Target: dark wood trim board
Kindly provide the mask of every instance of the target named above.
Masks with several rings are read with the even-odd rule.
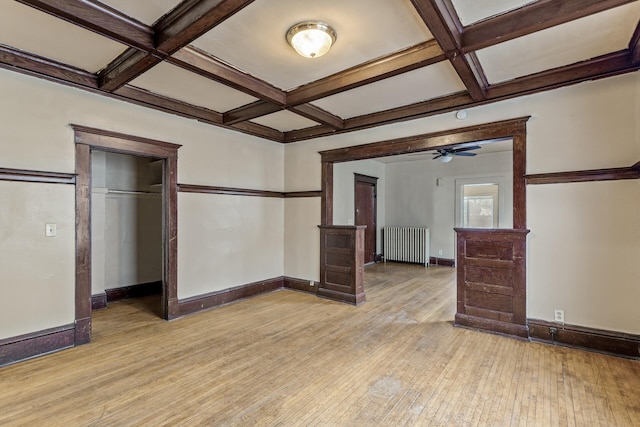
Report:
[[[106,292],[102,292],[102,293],[92,295],[91,300],[91,307],[92,311],[95,310],[102,309],[107,307],[107,296]]]
[[[283,288],[293,290],[309,293],[315,295],[317,294],[320,283],[316,281],[305,280],[284,276],[282,280],[283,280]],[[310,284],[313,283],[313,286]]]
[[[92,295],[92,310],[106,308],[108,302],[112,302],[134,298],[137,298],[152,295],[158,295],[162,294],[162,281],[156,281],[135,285],[127,286],[105,290],[103,293]]]
[[[179,315],[175,317],[180,317],[216,307],[260,294],[277,290],[283,288],[283,278],[282,276],[274,278],[251,283],[219,291],[213,292],[184,299],[178,301]]]
[[[107,302],[113,302],[133,298],[137,298],[152,295],[162,294],[162,289],[163,285],[162,281],[152,282],[105,290]]]
[[[434,257],[430,257],[430,265],[435,266],[440,266],[455,267],[455,261],[454,259],[450,259]]]
[[[0,367],[54,352],[74,346],[75,338],[75,326],[72,324],[59,327],[52,328],[7,339],[0,340]]]
[[[29,182],[43,183],[64,184],[75,184],[76,180],[76,174],[72,174],[46,171],[39,171],[20,169],[0,168],[0,180],[6,181]]]
[[[188,193],[207,194],[250,196],[276,198],[298,198],[321,197],[322,193],[321,191],[308,191],[282,192],[262,190],[217,186],[182,184],[178,184],[178,192]]]
[[[534,319],[528,319],[529,331],[529,336],[531,340],[600,352],[626,357],[640,359],[640,335],[636,335],[566,324],[562,324]]]
[[[571,171],[551,173],[531,174],[525,176],[527,185],[550,184],[563,183],[586,182],[635,179],[640,179],[640,161],[632,166],[626,167],[602,169],[591,170]]]

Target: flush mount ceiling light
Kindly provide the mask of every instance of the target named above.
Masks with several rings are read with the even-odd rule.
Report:
[[[302,56],[309,58],[317,58],[327,53],[337,38],[336,32],[326,23],[319,21],[304,21],[293,26],[287,31],[286,38],[289,44]]]

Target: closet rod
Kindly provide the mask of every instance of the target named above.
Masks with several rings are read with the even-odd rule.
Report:
[[[163,193],[159,192],[139,191],[119,190],[113,190],[109,189],[106,194],[121,194],[142,195],[160,195]]]

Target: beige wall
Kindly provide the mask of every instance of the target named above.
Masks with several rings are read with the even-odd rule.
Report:
[[[566,323],[639,334],[640,330],[640,311],[637,306],[640,299],[640,180],[542,185],[528,187],[529,239],[528,286],[528,315],[533,318],[550,319],[555,309],[564,309]]]
[[[181,144],[178,179],[181,183],[292,191],[320,189],[320,158],[317,151],[529,115],[533,116],[528,125],[527,171],[531,173],[627,166],[640,160],[639,102],[640,75],[636,73],[588,83],[468,110],[469,118],[463,122],[448,114],[285,146],[2,70],[0,70],[0,117],[4,118],[0,131],[0,167],[66,172],[74,172],[74,143],[69,122]],[[528,316],[552,320],[552,308],[565,308],[567,322],[640,334],[640,322],[630,301],[637,301],[638,266],[640,257],[638,180],[630,182],[529,186],[528,222],[531,229],[528,258]],[[318,279],[318,248],[319,198],[281,199],[179,194],[179,227],[178,294],[183,298],[284,274],[304,279]],[[7,337],[70,323],[73,317],[74,250],[74,186],[0,182],[2,221],[0,225],[1,260],[0,283],[5,297],[0,302],[0,337]],[[606,265],[617,270],[604,283],[602,258],[615,250],[614,259],[626,261]],[[45,221],[58,223],[58,237],[48,241],[43,238]],[[594,195],[603,202],[595,208],[582,208]],[[592,230],[607,223],[606,232]],[[586,252],[586,248],[600,248],[597,254]],[[551,260],[563,259],[562,268]]]
[[[290,190],[320,190],[321,165],[318,151],[467,126],[528,115],[532,116],[527,126],[527,173],[539,173],[628,166],[640,160],[640,107],[638,100],[640,93],[640,73],[633,73],[470,109],[466,120],[458,121],[453,113],[366,130],[287,145],[285,155],[285,189]],[[575,216],[575,206],[579,206],[581,196],[575,195],[567,201],[573,209],[547,209],[562,186],[528,186],[528,223],[531,229],[528,257],[528,316],[548,320],[553,320],[553,308],[565,308],[568,322],[592,327],[640,333],[640,322],[630,305],[627,284],[619,283],[613,286],[600,280],[602,266],[582,253],[584,247],[618,247],[636,263],[614,264],[616,271],[613,280],[637,278],[637,267],[640,263],[640,239],[628,238],[616,245],[617,232],[606,238],[588,230],[596,224],[618,221],[620,201],[611,205],[614,209],[584,210]],[[297,229],[287,230],[295,245],[285,241],[285,259],[295,252],[303,251],[311,255],[295,267],[302,277],[317,279],[316,235],[306,224]],[[628,212],[640,212],[637,180],[633,183],[609,183],[626,203],[624,207]],[[565,265],[580,267],[574,271],[556,266],[550,268],[544,262],[552,258],[565,260]],[[581,292],[583,301],[588,299],[600,302],[596,305],[590,306],[574,302],[573,298]],[[566,243],[562,245],[548,244],[535,236],[551,236]],[[625,224],[637,231],[639,216],[625,218]],[[606,194],[601,188],[602,183],[586,183],[584,188]],[[293,217],[310,206],[292,206],[288,214]],[[584,231],[579,240],[574,239],[574,228]],[[549,212],[554,212],[553,223],[561,226],[551,226]],[[624,315],[619,314],[619,306],[628,312]],[[549,277],[563,278],[550,281]],[[285,274],[289,271],[285,263]],[[306,249],[301,246],[306,241]]]
[[[178,200],[179,215],[178,220],[179,243],[178,248],[178,298],[185,298],[235,286],[280,276],[283,274],[283,246],[284,206],[283,199],[254,197],[180,193]]]
[[[55,184],[42,184],[0,181],[0,287],[2,294],[0,301],[0,339],[11,337],[52,327],[74,323],[75,267],[75,232],[74,211],[75,189],[73,185]],[[45,226],[49,222],[57,225],[57,237],[45,237]]]
[[[71,123],[155,139],[183,145],[178,152],[178,182],[183,183],[283,191],[283,145],[219,128],[0,69],[0,118],[0,167],[74,173],[75,149]],[[8,182],[0,185],[2,219],[0,223],[1,249],[0,289],[9,297],[0,299],[0,338],[8,337],[71,323],[74,318],[75,247],[74,236],[75,211],[74,186],[68,185],[26,184]],[[284,200],[260,198],[180,194],[178,210],[178,245],[185,253],[180,255],[178,292],[181,298],[282,275]],[[49,221],[58,222],[58,238],[44,241],[44,224]],[[269,223],[269,232],[256,233]]]

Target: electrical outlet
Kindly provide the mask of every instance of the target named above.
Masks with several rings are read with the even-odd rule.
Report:
[[[441,256],[443,255],[443,250],[441,249],[439,250],[438,251],[438,255]]]
[[[312,280],[310,280],[309,285],[310,287],[314,287],[315,285],[314,281]]]
[[[57,224],[46,224],[45,227],[45,236],[48,237],[55,237],[57,234]]]
[[[555,322],[564,324],[565,321],[564,310],[560,309],[555,309],[554,312],[554,320]]]

